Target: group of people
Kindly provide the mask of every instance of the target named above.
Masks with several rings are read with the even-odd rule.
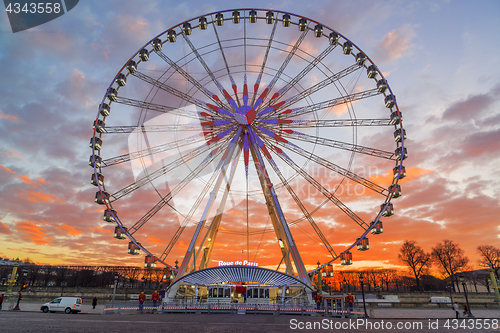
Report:
[[[140,296],[139,294],[139,310],[142,314],[144,307],[144,303],[146,299],[146,294],[145,296],[144,292],[141,292]],[[157,303],[160,298],[160,294],[155,290],[152,295],[153,307],[154,308],[156,308],[157,307]]]
[[[456,318],[458,319],[460,317],[459,312],[459,306],[457,302],[456,301],[453,305],[453,310],[454,310],[456,314]],[[468,315],[469,314],[469,310],[467,306],[467,304],[463,304],[463,315],[464,317]]]

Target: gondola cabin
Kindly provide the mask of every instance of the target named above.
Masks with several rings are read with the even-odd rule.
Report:
[[[176,32],[173,30],[169,30],[167,33],[167,40],[172,43],[176,42]]]
[[[348,55],[352,53],[353,47],[351,42],[347,41],[343,44],[343,53],[346,55]]]
[[[401,186],[398,184],[391,184],[388,189],[391,194],[392,194],[392,198],[397,198],[401,196]]]
[[[374,235],[383,233],[383,225],[381,220],[380,220],[376,222],[374,227],[371,229],[371,233],[374,234]],[[374,222],[373,220],[371,224],[374,224]]]
[[[134,242],[130,241],[128,247],[128,254],[133,255],[139,255],[140,253],[140,243],[136,244]]]
[[[102,158],[100,156],[96,155],[92,156],[90,156],[89,161],[89,166],[91,166],[93,168],[101,168],[101,166]]]
[[[114,238],[119,239],[125,239],[126,237],[126,232],[125,234],[126,228],[124,227],[116,226],[115,229],[114,234]]]
[[[269,287],[263,286],[249,286],[247,287],[246,288],[246,303],[249,304],[269,304],[270,302],[269,291]]]
[[[127,77],[122,73],[119,73],[116,78],[115,81],[119,86],[125,86],[126,84]]]
[[[105,130],[105,123],[104,121],[100,119],[95,119],[93,123],[93,129],[94,129],[99,133],[103,133]]]
[[[106,97],[111,101],[116,101],[117,99],[117,94],[118,94],[116,89],[112,88],[110,88],[107,92]],[[108,114],[109,116],[109,113]]]
[[[240,12],[235,10],[235,11],[232,12],[232,20],[234,24],[236,24],[240,23]]]
[[[368,78],[376,78],[377,74],[378,76],[378,71],[376,66],[374,65],[369,65],[367,69],[367,74]]]
[[[391,113],[390,120],[390,124],[392,125],[396,125],[400,124],[402,118],[401,117],[401,113],[397,111],[395,111]]]
[[[299,31],[305,31],[307,26],[307,20],[304,18],[300,18],[299,21]]]
[[[157,262],[156,258],[152,256],[149,254],[148,253],[145,257],[144,268],[148,269],[152,269],[156,268],[156,262]]]
[[[249,19],[250,23],[256,23],[257,19],[257,12],[255,10],[251,10],[249,13]]]
[[[139,58],[143,61],[145,62],[149,60],[149,51],[146,49],[142,49],[139,54]]]
[[[394,133],[394,138],[395,142],[402,142],[403,138],[405,141],[406,137],[406,132],[404,128],[398,128]]]
[[[132,74],[136,72],[137,70],[137,64],[134,60],[130,60],[127,64],[126,66],[129,73]]]
[[[314,29],[314,33],[315,37],[320,38],[318,37],[322,37],[323,33],[323,29],[322,25],[318,24],[319,25],[316,25]]]
[[[379,93],[384,93],[387,89],[388,85],[386,80],[385,79],[381,79],[377,81],[377,89]]]
[[[291,18],[289,14],[284,14],[283,17],[283,26],[285,27],[289,27],[291,23]]]
[[[111,209],[105,209],[103,216],[103,221],[110,223],[111,223],[115,222],[114,217],[117,217],[117,213],[115,210]]]
[[[338,44],[339,35],[335,32],[331,32],[333,33],[330,33],[329,38],[330,45],[334,45]]]
[[[99,186],[97,185],[103,186],[104,178],[105,177],[101,174],[99,173],[95,174],[95,173],[91,175],[91,184],[95,186]]]
[[[274,13],[272,11],[268,11],[267,13],[266,11],[266,23],[268,24],[272,24],[274,21]]]
[[[109,203],[109,193],[105,191],[97,191],[95,197],[95,202],[101,205],[103,205],[107,203]]]
[[[393,95],[391,94],[392,95],[387,95],[384,100],[385,101],[385,105],[387,108],[391,108],[395,106],[395,99]]]
[[[208,302],[211,303],[215,303],[230,304],[231,302],[231,286],[224,286],[214,285],[208,287]]]
[[[156,38],[153,42],[152,45],[153,45],[153,49],[156,51],[161,51],[162,49],[162,40],[160,38]]]
[[[357,241],[359,241],[357,245],[357,250],[360,251],[365,251],[369,249],[369,242],[367,237],[364,237],[362,240],[360,236],[359,238],[358,236]]]
[[[182,27],[182,31],[184,34],[185,35],[191,35],[192,29],[191,24],[187,22],[185,23],[184,23]]]
[[[402,159],[403,160],[407,158],[408,157],[407,148],[405,147],[398,147],[395,151],[396,158],[398,161]]]
[[[367,58],[366,57],[364,53],[360,52],[356,55],[356,64],[360,66],[362,66],[364,65]]]
[[[90,148],[92,148],[92,147],[96,150],[100,150],[102,146],[102,139],[98,137],[95,137],[90,139]]]
[[[206,17],[201,17],[199,20],[199,26],[201,30],[206,30],[207,28],[207,21]]]
[[[400,167],[398,166],[397,166],[393,168],[394,179],[395,178],[402,179],[406,177],[406,173],[405,168],[404,166],[401,166],[401,173],[400,172]]]
[[[385,203],[380,206],[380,207],[382,214],[382,216],[387,217],[394,215],[393,203],[388,203],[386,208],[386,203]]]
[[[215,16],[216,19],[215,20],[217,26],[222,26],[224,21],[223,14],[221,13],[217,13]]]
[[[348,251],[344,251],[340,253],[340,257],[341,265],[351,265],[352,263],[352,252]]]

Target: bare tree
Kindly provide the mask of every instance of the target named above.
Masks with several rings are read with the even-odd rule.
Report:
[[[406,264],[409,267],[410,271],[415,278],[417,290],[420,290],[420,280],[423,274],[427,274],[432,263],[430,254],[425,252],[420,246],[416,245],[416,241],[405,240],[402,246],[398,255],[399,260]]]
[[[481,257],[479,264],[484,267],[489,267],[488,263],[491,264],[497,279],[499,279],[500,257],[500,249],[494,247],[490,245],[481,245],[477,247],[477,251]]]
[[[456,283],[458,289],[458,281],[455,273],[462,271],[467,267],[469,260],[468,258],[464,256],[464,252],[462,248],[451,240],[444,240],[443,243],[438,243],[434,248],[433,246],[431,255],[433,260],[441,267],[442,273]]]

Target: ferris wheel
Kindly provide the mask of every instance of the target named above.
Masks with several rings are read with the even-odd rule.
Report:
[[[146,254],[145,266],[152,267],[158,261],[171,267],[176,259],[181,259],[178,275],[219,265],[266,265],[308,281],[307,271],[316,268],[316,260],[328,265],[338,259],[342,265],[352,264],[353,248],[362,251],[369,249],[368,236],[383,233],[382,218],[394,215],[392,200],[402,195],[399,180],[406,176],[403,160],[407,158],[406,136],[396,98],[381,71],[370,58],[347,37],[321,23],[302,16],[276,10],[256,9],[236,9],[209,13],[178,24],[151,39],[123,64],[107,89],[94,121],[89,164],[93,169],[91,183],[97,187],[95,202],[103,206],[103,220],[115,224],[114,238],[128,240],[128,254]]]

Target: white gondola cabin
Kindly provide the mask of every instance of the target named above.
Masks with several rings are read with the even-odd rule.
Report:
[[[341,265],[350,265],[353,263],[352,258],[352,252],[350,251],[344,251],[340,253],[340,257]]]
[[[105,129],[105,122],[103,120],[97,119],[93,121],[93,129],[94,129],[99,133],[103,133]]]
[[[128,230],[124,227],[116,226],[115,229],[114,234],[114,238],[119,239],[124,239],[126,238],[126,234],[125,231]]]
[[[115,81],[119,86],[125,86],[126,84],[127,77],[122,73],[119,73],[116,78]]]
[[[401,196],[402,195],[401,190],[401,186],[398,184],[391,184],[388,189],[391,194],[392,194],[392,198],[397,198]]]
[[[144,268],[148,269],[152,269],[156,268],[156,262],[157,262],[156,258],[148,254],[145,257]]]
[[[346,55],[348,55],[352,53],[353,47],[351,42],[347,41],[343,44],[343,53]]]
[[[359,241],[357,245],[357,250],[361,251],[365,251],[369,249],[369,242],[367,237],[364,237],[362,240],[360,236],[359,238],[358,236],[357,241]]]
[[[92,156],[90,156],[89,161],[89,166],[93,167],[91,168],[97,167],[95,168],[100,168],[101,166],[102,158],[100,156],[96,155]]]
[[[91,184],[95,186],[99,186],[97,185],[103,186],[104,180],[104,176],[101,174],[99,173],[95,174],[95,173],[91,175]]]
[[[137,64],[134,60],[130,60],[127,64],[126,66],[129,73],[132,74],[136,72],[137,70]]]
[[[268,24],[272,24],[274,21],[274,13],[272,11],[268,11],[267,13],[266,11],[266,23]]]
[[[89,139],[91,140],[89,145],[91,149],[93,146],[95,150],[100,150],[102,146],[102,139],[98,137],[97,137]]]
[[[382,216],[387,217],[394,215],[393,203],[388,203],[386,208],[386,203],[385,203],[380,206],[380,207],[382,214]]]
[[[232,12],[232,19],[233,23],[237,24],[240,23],[240,12],[235,10],[235,11]]]
[[[153,48],[156,51],[161,51],[162,49],[162,40],[159,38],[157,38],[152,42]]]
[[[222,26],[224,21],[223,14],[221,13],[217,13],[215,16],[215,21],[217,26]]]
[[[299,21],[299,31],[305,31],[307,26],[307,20],[304,18],[300,18]]]
[[[207,28],[207,19],[205,17],[201,17],[199,20],[199,26],[201,30],[206,30]]]
[[[103,216],[103,221],[110,223],[111,223],[115,222],[114,217],[117,217],[117,213],[115,210],[111,209],[105,209]]]
[[[231,286],[221,286],[213,285],[208,287],[208,302],[211,303],[227,303],[227,304],[231,303]]]
[[[400,172],[400,167],[398,166],[397,166],[393,168],[393,172],[394,178],[402,179],[406,177],[406,173],[405,168],[404,166],[401,166],[401,173]]]
[[[291,18],[289,14],[284,14],[283,17],[283,26],[285,27],[289,27],[291,23]]]
[[[97,191],[95,197],[95,202],[101,205],[104,205],[105,203],[109,203],[109,196],[110,196],[108,192],[104,191]]]
[[[374,227],[371,229],[371,233],[375,235],[378,234],[382,234],[383,232],[383,225],[381,220],[380,220],[376,222]],[[374,221],[372,221],[371,224],[372,226],[374,223]]]
[[[249,304],[269,304],[269,287],[263,286],[249,286],[247,287],[246,288],[246,303]]]

